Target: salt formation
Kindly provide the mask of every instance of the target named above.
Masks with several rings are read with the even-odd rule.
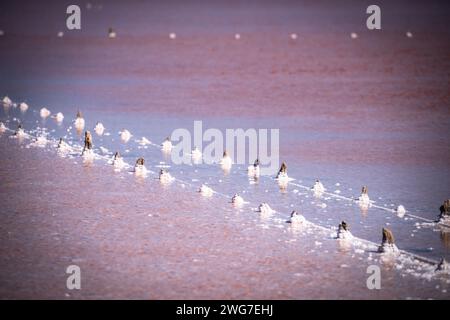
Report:
[[[23,102],[19,104],[19,108],[22,113],[26,112],[27,111],[29,107],[27,103]]]
[[[45,119],[46,118],[52,113],[46,108],[44,107],[40,109],[40,114],[41,118]]]
[[[213,190],[209,187],[205,185],[202,185],[199,190],[200,194],[204,196],[209,197],[213,195]]]
[[[397,215],[400,217],[404,217],[404,216],[406,212],[406,210],[403,205],[399,205],[396,210]]]
[[[263,215],[270,215],[275,212],[267,203],[261,203],[258,208],[257,212],[261,213]]]
[[[364,187],[363,185],[361,194],[358,199],[359,204],[363,207],[367,207],[370,206],[371,202],[369,197],[368,194],[368,189],[365,185]]]
[[[232,164],[232,160],[230,156],[228,154],[226,150],[223,152],[223,156],[220,162],[221,168],[228,171],[231,169]]]
[[[113,28],[110,27],[108,30],[108,37],[112,39],[115,38],[116,38],[117,34],[116,33],[113,29]]]
[[[307,220],[303,217],[304,216],[300,214],[295,210],[291,212],[290,219],[288,222],[294,225],[301,225],[305,223],[306,221]]]
[[[353,236],[349,230],[349,228],[348,224],[344,221],[342,221],[339,225],[338,227],[337,236],[338,239],[345,239],[349,240],[353,238]]]
[[[62,152],[66,152],[70,150],[70,146],[62,139],[64,138],[60,138],[58,143],[57,146],[58,151]]]
[[[119,152],[116,152],[114,155],[113,160],[113,164],[114,168],[119,170],[123,168],[125,165],[125,164]]]
[[[104,132],[105,128],[103,124],[101,122],[97,122],[95,127],[94,128],[95,133],[99,136],[102,136]]]
[[[23,128],[21,124],[19,124],[17,129],[14,134],[14,136],[19,137],[17,138],[22,138],[26,136],[25,131],[24,132]]]
[[[382,242],[378,249],[378,252],[383,253],[398,253],[399,251],[397,247],[394,242],[395,242],[394,237],[392,231],[386,228],[382,228]]]
[[[259,159],[256,159],[253,165],[248,166],[247,173],[248,171],[248,176],[254,177],[256,178],[260,176],[260,168],[259,163],[260,165]]]
[[[86,131],[85,134],[83,152],[82,150],[82,155],[85,161],[86,160],[93,160],[94,156],[94,153],[92,149],[93,148],[92,137],[90,131]]]
[[[142,146],[150,145],[151,143],[152,142],[145,137],[143,137],[139,140],[136,141]]]
[[[240,195],[236,194],[232,197],[231,201],[234,206],[239,207],[243,205],[244,204],[244,200],[243,199]]]
[[[135,164],[134,171],[136,176],[142,176],[142,177],[146,176],[148,171],[147,170],[144,164],[145,161],[144,158],[140,157],[141,158],[138,158]]]
[[[167,170],[161,169],[159,175],[159,179],[162,184],[167,184],[173,181],[174,179],[171,175]]]
[[[45,136],[38,136],[35,140],[34,145],[43,147],[44,146],[46,145],[48,141]]]
[[[287,187],[289,180],[289,178],[287,174],[287,166],[285,162],[283,162],[276,177],[276,179],[280,188],[284,189]]]
[[[59,123],[61,123],[63,121],[64,117],[64,115],[60,112],[59,112],[55,115],[51,117],[53,118]]]
[[[132,136],[130,132],[128,130],[124,129],[124,130],[120,132],[120,136],[121,140],[123,143],[127,143],[130,139]]]
[[[202,153],[196,146],[192,151],[191,156],[194,163],[199,163],[202,158]]]
[[[12,106],[12,100],[7,96],[6,96],[2,99],[2,103],[4,107],[8,107]]]
[[[76,117],[75,121],[74,122],[75,127],[78,133],[81,133],[85,126],[85,121],[80,111],[78,111]]]
[[[172,146],[173,147],[169,137],[168,136],[162,144],[162,151],[165,152],[170,152],[172,150]]]
[[[448,199],[444,201],[444,202],[440,207],[440,214],[438,218],[438,222],[446,222],[450,221],[450,199]]]
[[[317,179],[315,182],[314,186],[311,188],[313,191],[315,196],[319,197],[320,196],[325,192],[325,189],[322,183]]]
[[[436,271],[446,271],[450,270],[450,267],[448,263],[445,259],[446,258],[442,258],[438,265],[436,269]]]

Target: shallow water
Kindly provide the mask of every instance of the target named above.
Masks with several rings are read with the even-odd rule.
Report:
[[[300,186],[311,186],[318,177],[329,191],[352,199],[358,196],[362,185],[368,185],[371,199],[382,208],[394,209],[401,203],[410,214],[434,220],[443,201],[449,197],[449,74],[450,32],[443,22],[449,9],[415,6],[386,5],[385,30],[379,33],[370,32],[356,19],[359,8],[351,1],[331,13],[328,4],[248,4],[235,7],[198,4],[177,9],[180,4],[162,5],[137,3],[131,10],[137,17],[125,20],[116,17],[124,5],[116,2],[86,13],[86,24],[80,32],[56,38],[57,26],[51,22],[58,9],[47,10],[49,21],[32,30],[19,25],[0,9],[0,21],[7,32],[0,40],[0,95],[8,95],[16,102],[26,101],[31,107],[24,115],[16,107],[2,110],[0,120],[13,130],[20,121],[28,133],[46,131],[53,140],[63,136],[73,145],[83,142],[71,124],[78,109],[83,112],[88,130],[101,120],[110,136],[94,137],[95,153],[103,154],[99,146],[108,149],[107,158],[119,150],[130,165],[142,155],[152,173],[145,179],[136,178],[125,170],[117,174],[103,158],[86,165],[79,156],[59,157],[52,145],[42,149],[10,138],[10,131],[0,137],[1,254],[0,297],[5,298],[324,298],[448,298],[449,275],[429,275],[429,266],[400,259],[384,263],[370,248],[347,248],[332,238],[341,219],[349,223],[354,236],[379,244],[383,225],[392,229],[399,249],[434,260],[450,256],[450,230],[374,207],[363,212],[356,203],[326,195],[319,199]],[[225,175],[217,165],[175,165],[155,146],[142,147],[134,141],[144,136],[157,145],[176,128],[193,129],[193,120],[202,120],[204,128],[280,128],[280,159],[287,162],[289,175],[295,179],[284,192],[271,177],[263,177],[255,184],[245,175],[246,165],[236,165]],[[66,290],[64,269],[72,263],[82,268],[82,290],[75,292]],[[293,230],[285,221],[293,209],[300,211],[307,220],[326,229]],[[368,290],[366,267],[376,263],[382,266],[382,290]],[[154,173],[166,165],[177,180],[169,186],[162,186]],[[40,120],[39,109],[43,106],[66,117],[60,126],[51,118]],[[266,219],[253,210],[264,201],[278,212]],[[249,203],[237,210],[229,203],[233,193],[239,193]],[[205,182],[218,193],[206,199],[195,191]],[[118,132],[126,128],[134,135],[127,144],[121,143]],[[104,32],[112,23],[118,32],[118,39],[107,39]],[[405,18],[412,13],[423,18],[413,23]],[[155,10],[172,18],[167,21],[158,19]],[[415,31],[412,40],[403,36],[406,29]],[[349,32],[360,32],[360,38],[352,42]],[[290,32],[298,32],[299,40],[288,39]],[[177,40],[169,40],[168,32],[177,32]],[[242,36],[239,42],[232,37],[238,31]],[[12,7],[8,11],[12,17],[18,8]]]

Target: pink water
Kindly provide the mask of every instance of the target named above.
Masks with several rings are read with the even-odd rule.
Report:
[[[101,9],[83,10],[82,31],[64,30],[64,5],[30,3],[0,4],[0,28],[6,32],[0,39],[0,96],[9,95],[15,102],[27,101],[31,108],[23,115],[16,109],[1,112],[0,120],[14,129],[20,120],[27,131],[45,126],[53,139],[64,135],[75,144],[82,140],[71,130],[67,131],[77,109],[82,109],[89,129],[101,120],[112,136],[93,139],[97,153],[100,146],[120,151],[131,164],[139,156],[145,156],[149,168],[156,172],[161,161],[171,162],[155,148],[140,149],[134,140],[124,146],[116,133],[126,127],[137,138],[144,136],[158,144],[176,128],[192,129],[193,120],[202,120],[206,128],[280,128],[280,159],[287,161],[290,175],[308,186],[318,177],[331,192],[338,189],[347,197],[356,197],[362,185],[368,185],[371,197],[380,206],[393,208],[402,203],[410,213],[434,220],[443,201],[449,197],[450,129],[450,31],[446,25],[450,10],[447,4],[383,3],[383,31],[368,31],[365,27],[365,4],[347,1],[341,4],[308,2],[189,3],[106,2]],[[374,207],[363,213],[357,205],[333,199],[315,199],[292,185],[282,194],[274,182],[265,179],[253,186],[245,176],[245,166],[235,166],[228,176],[215,166],[171,166],[170,172],[182,181],[163,188],[155,176],[139,180],[126,172],[116,173],[101,160],[87,167],[79,158],[59,158],[51,145],[44,149],[21,144],[6,133],[0,136],[0,298],[269,298],[312,299],[335,298],[429,298],[448,299],[449,276],[438,276],[426,279],[399,268],[403,263],[383,263],[378,254],[343,248],[329,235],[342,219],[348,221],[355,236],[379,243],[383,225],[392,229],[400,249],[436,260],[450,257],[449,229],[436,226],[417,227],[418,220],[406,220]],[[295,232],[284,222],[293,208],[302,212],[308,220],[330,229],[330,232]],[[231,206],[227,197],[202,198],[195,190],[204,181],[229,198],[238,191],[250,204],[237,211]],[[82,269],[82,290],[67,291],[65,268],[74,263]],[[368,290],[366,269],[371,263],[382,266],[382,290]],[[52,119],[40,120],[37,112],[43,106],[67,116],[60,127]],[[264,200],[278,211],[274,219],[264,220],[252,210]],[[117,39],[107,39],[106,32],[111,25],[119,33]],[[352,40],[349,33],[358,31],[359,39]],[[177,40],[169,40],[169,32],[176,32]],[[66,31],[63,39],[55,36],[59,30]],[[288,37],[293,31],[299,35],[297,41]],[[414,35],[410,40],[404,33],[410,29]],[[241,33],[241,40],[234,40],[234,33]]]

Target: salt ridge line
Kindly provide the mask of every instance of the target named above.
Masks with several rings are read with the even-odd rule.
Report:
[[[400,249],[398,253],[404,255],[407,257],[411,257],[425,263],[435,266],[439,265],[439,261],[429,258],[424,257],[410,252]],[[365,239],[356,237],[354,235],[353,240],[357,240],[351,242],[354,246],[359,246],[359,244],[365,244],[374,248],[378,248],[379,244]],[[328,228],[307,220],[307,224],[312,227],[325,232],[335,232],[334,228]],[[106,160],[106,163],[109,165],[110,157],[95,154],[98,159]],[[75,151],[81,149],[80,145],[75,146],[70,146],[73,152],[76,152],[76,155],[80,155],[79,151]],[[173,179],[189,186],[194,186],[190,183],[178,178]],[[217,194],[225,198],[229,199],[228,195],[213,190],[213,193]],[[25,138],[29,137],[37,139],[37,137],[27,132]],[[54,139],[53,139],[47,141],[55,143],[58,140]],[[5,129],[10,132],[16,132],[8,128]],[[154,174],[156,173],[150,170],[149,169],[149,173]],[[309,188],[305,186],[297,185],[303,188]],[[369,252],[368,250],[362,250],[365,252]],[[131,167],[127,162],[126,164]],[[76,146],[79,149],[75,149]]]
[[[437,222],[433,220],[422,217],[408,213],[407,212],[404,214],[410,217],[430,223],[437,223],[440,225],[450,228],[450,225],[441,222]],[[354,202],[359,202],[355,199],[351,198],[324,191],[322,193],[332,197],[349,201]],[[376,208],[382,210],[393,213],[397,212],[393,209],[377,205],[372,202],[371,201],[370,207]],[[310,187],[294,183],[291,181],[289,181],[289,184],[311,191]],[[161,146],[154,143],[150,141],[149,145],[157,148],[164,152],[163,148]],[[292,180],[297,180],[298,182],[298,179],[292,178]]]
[[[324,191],[323,194],[326,194],[332,197],[342,199],[353,202],[358,202],[357,200],[348,197],[337,195],[336,194]],[[430,223],[436,223],[433,220],[425,218],[411,214],[405,213],[405,215]],[[371,207],[377,208],[389,212],[396,212],[395,210],[377,205],[371,203]],[[311,189],[310,187],[298,184],[295,183],[290,181],[289,183],[293,185],[310,191]],[[152,142],[148,144],[163,151],[164,151],[162,147]],[[437,222],[441,225],[450,228],[450,225],[441,222]],[[216,193],[218,193],[217,190]],[[291,179],[294,180],[296,179]]]
[[[436,223],[445,227],[446,227],[450,228],[450,225],[440,222],[436,222],[430,219],[429,219],[408,213],[405,213],[407,216],[420,220],[430,223]],[[324,191],[322,194],[325,194],[335,198],[337,198],[357,203],[358,201],[355,199],[347,197]],[[369,206],[375,208],[389,212],[395,213],[396,211],[393,209],[377,205],[372,202]],[[303,185],[297,184],[289,180],[289,184],[311,191],[311,188]],[[162,151],[164,151],[162,147],[152,142],[151,141],[148,145],[155,147],[161,150]],[[292,180],[297,180],[299,179],[292,178]],[[215,193],[219,193],[216,190]]]

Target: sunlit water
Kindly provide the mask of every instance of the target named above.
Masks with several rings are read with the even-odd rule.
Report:
[[[198,16],[198,23],[178,31],[176,40],[171,40],[160,23],[141,18],[118,23],[118,39],[106,39],[102,27],[119,4],[87,13],[88,26],[78,34],[57,39],[50,24],[32,34],[14,25],[16,32],[0,39],[0,95],[8,95],[16,102],[26,101],[31,107],[24,114],[17,108],[2,108],[0,120],[13,131],[19,122],[33,136],[48,134],[49,144],[42,148],[31,143],[33,139],[12,139],[10,130],[0,136],[1,244],[0,297],[99,298],[448,298],[449,275],[434,273],[435,264],[408,260],[420,255],[434,262],[443,257],[450,259],[450,229],[411,216],[434,220],[443,201],[449,197],[449,150],[448,52],[448,32],[431,36],[429,25],[420,25],[413,40],[404,36],[402,19],[383,34],[364,33],[356,23],[316,26],[305,13],[295,13],[286,24],[275,26],[288,14],[283,7],[274,12],[263,8],[244,7],[241,15],[271,19],[275,27],[264,27],[262,21],[245,19],[225,10],[222,16],[237,19],[236,28],[220,23],[206,30],[201,25],[212,25],[212,7]],[[280,128],[280,160],[287,162],[289,176],[295,179],[282,191],[272,177],[263,176],[256,182],[246,176],[247,164],[234,165],[228,174],[217,165],[174,165],[158,146],[175,128],[193,129],[193,120],[202,120],[204,128]],[[75,152],[62,156],[54,148],[60,136],[72,145],[82,146],[82,135],[77,133],[72,123],[79,108],[94,139],[94,150],[98,157],[88,164]],[[375,252],[383,226],[393,230],[398,248],[407,252],[397,259],[387,261]],[[117,173],[108,162],[117,150],[130,165],[143,156],[150,172],[147,178],[135,177],[128,168]],[[65,267],[74,263],[82,268],[82,290],[75,292],[65,289]],[[340,221],[348,222],[354,236],[370,242],[349,245],[334,239]],[[382,290],[368,290],[366,268],[373,263],[382,266]],[[354,200],[364,184],[369,187],[369,194],[376,206],[363,211]],[[296,229],[286,223],[292,210],[300,211],[312,226]],[[38,111],[45,106],[54,114],[61,112],[66,116],[60,125],[50,117],[42,121]],[[318,177],[330,193],[317,198],[308,189]],[[167,168],[176,181],[165,187],[157,179],[160,168]],[[262,216],[254,210],[265,201],[276,211],[271,217]],[[217,192],[208,199],[197,192],[202,183]],[[230,202],[236,192],[248,203],[235,209]],[[100,137],[92,131],[98,120],[104,124],[106,134]],[[119,132],[126,128],[133,135],[128,143],[121,142]],[[392,211],[402,204],[410,215],[400,218]],[[136,140],[145,136],[154,144],[142,147]],[[292,29],[301,30],[297,42],[288,37]],[[362,33],[357,42],[350,40],[349,33],[354,30]],[[195,8],[177,14],[187,19]],[[319,19],[324,18],[317,8],[310,8]],[[242,35],[238,42],[233,35],[239,30]],[[173,28],[181,28],[181,22],[173,22]],[[171,6],[158,8],[169,13]]]

